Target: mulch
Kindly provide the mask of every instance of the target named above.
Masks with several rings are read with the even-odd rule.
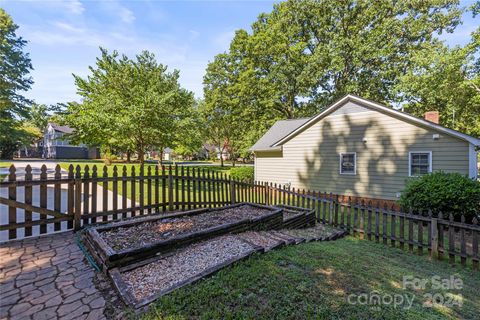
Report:
[[[100,235],[109,246],[116,250],[121,250],[129,248],[136,248],[162,240],[166,240],[179,235],[187,233],[194,232],[241,220],[255,218],[270,213],[270,210],[247,205],[241,206],[189,216],[174,218],[167,218],[155,221],[143,223],[131,226],[114,228],[109,230],[100,232]]]
[[[160,291],[165,290],[196,276],[209,269],[251,251],[254,247],[234,236],[222,236],[213,239],[191,245],[185,248],[179,249],[173,254],[138,268],[122,273],[122,277],[135,299],[140,300],[148,297]]]

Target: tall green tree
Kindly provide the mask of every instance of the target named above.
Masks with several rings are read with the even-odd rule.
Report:
[[[303,1],[291,0],[276,5],[270,14],[261,16],[252,26],[251,46],[249,63],[256,73],[255,79],[260,79],[273,90],[269,93],[273,102],[286,118],[301,116],[305,107],[298,102],[307,101],[315,105],[317,110],[346,94],[351,93],[385,103],[398,101],[392,89],[402,74],[409,68],[412,55],[424,50],[434,39],[435,34],[453,30],[460,21],[461,11],[456,0],[394,1],[343,0],[331,0]]]
[[[96,67],[90,67],[91,74],[85,79],[74,75],[78,93],[83,99],[82,103],[69,103],[64,120],[76,130],[71,138],[75,141],[119,149],[136,151],[142,164],[145,151],[152,149],[157,149],[161,150],[175,144],[183,120],[190,114],[194,101],[192,93],[182,88],[178,83],[179,71],[168,72],[167,67],[157,62],[154,55],[148,51],[144,51],[132,59],[115,51],[110,54],[106,49],[101,49],[101,57],[97,58]]]
[[[265,124],[269,125],[278,119],[310,116],[348,92],[388,104],[398,102],[402,97],[396,94],[394,89],[402,76],[412,67],[411,59],[420,52],[425,52],[435,40],[436,34],[453,30],[460,21],[462,11],[457,0],[393,1],[346,0],[290,0],[274,5],[272,13],[261,14],[253,24],[250,34],[244,30],[238,30],[228,51],[217,56],[208,67],[204,78],[205,90],[205,101],[228,101],[221,104],[222,108],[231,109],[229,102],[234,100],[238,109],[242,110],[243,118],[249,119],[248,130],[243,135],[243,146],[251,145],[266,130]],[[217,72],[217,67],[227,60],[229,68],[224,68],[222,72]],[[226,89],[214,90],[216,84]]]
[[[225,110],[218,105],[212,102],[207,103],[203,101],[199,107],[200,115],[203,126],[202,127],[202,134],[206,142],[216,147],[221,155],[225,152],[227,147],[226,140],[228,135],[228,131],[230,127],[228,119],[225,114]],[[223,157],[220,157],[221,164],[222,168],[224,165],[224,161]]]
[[[404,108],[411,113],[421,117],[425,111],[436,110],[440,112],[440,123],[445,126],[479,137],[480,133],[480,26],[471,35],[471,40],[465,47],[457,46],[450,48],[440,41],[436,42],[425,52],[414,55],[411,61],[414,67],[409,70],[402,76],[396,89],[398,94],[403,96]],[[480,1],[476,1],[469,9],[474,18],[480,14]]]
[[[396,88],[397,92],[403,97],[405,111],[420,117],[427,111],[436,110],[440,112],[440,124],[474,136],[480,136],[480,76],[478,59],[476,60],[480,52],[480,29],[473,33],[472,41],[464,47],[458,47],[450,48],[441,43],[434,45],[427,53],[417,54],[411,59],[415,67],[399,78],[400,81]]]
[[[243,142],[248,131],[247,125],[250,123],[249,117],[252,115],[245,112],[252,109],[251,101],[242,93],[243,87],[243,81],[240,79],[242,67],[241,61],[244,57],[246,33],[239,31],[236,36],[230,47],[230,54],[223,54],[216,56],[214,61],[208,65],[206,74],[204,78],[204,94],[205,98],[204,102],[203,111],[205,122],[209,123],[207,135],[209,139],[219,150],[221,154],[227,150],[235,166],[235,159],[242,154],[243,148]],[[223,167],[223,159],[221,156],[221,164]]]
[[[24,52],[24,48],[27,42],[16,34],[18,27],[4,10],[0,8],[0,158],[9,158],[13,157],[13,153],[21,142],[29,135],[29,131],[24,130],[20,121],[28,116],[30,100],[26,99],[21,93],[27,91],[34,82],[28,73],[33,69],[28,53]]]
[[[179,125],[178,136],[175,145],[171,145],[168,147],[173,147],[175,154],[180,155],[186,157],[192,157],[198,153],[201,150],[204,139],[203,125],[204,125],[199,109],[200,101],[196,101],[194,106],[190,111],[184,118]]]

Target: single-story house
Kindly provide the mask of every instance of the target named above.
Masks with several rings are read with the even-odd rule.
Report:
[[[69,134],[73,133],[74,129],[68,126],[61,126],[54,123],[48,123],[46,128],[45,128],[43,140],[43,158],[64,159],[96,159],[100,158],[100,153],[98,148],[94,147],[89,147],[83,144],[77,145],[71,144],[67,137]]]
[[[425,120],[371,101],[352,95],[347,95],[327,108],[319,114],[311,118],[278,121],[259,139],[251,149],[255,157],[255,181],[265,181],[300,188],[362,198],[395,200],[399,197],[408,178],[439,170],[447,172],[458,172],[473,178],[477,178],[477,154],[480,144],[480,139],[444,127],[438,124],[438,112],[427,112]]]

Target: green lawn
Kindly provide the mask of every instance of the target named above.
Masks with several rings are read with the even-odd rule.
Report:
[[[158,300],[149,313],[142,317],[146,319],[321,319],[451,319],[458,318],[471,319],[478,318],[480,307],[480,274],[468,268],[452,267],[444,262],[431,261],[425,256],[418,256],[379,244],[350,237],[332,242],[320,242],[291,246],[262,255],[257,255],[226,269],[207,279],[195,284],[176,291]],[[429,284],[425,290],[402,289],[402,276],[412,276],[422,279],[430,279],[434,276],[439,276],[444,280],[452,275],[463,280],[463,290],[433,290]],[[413,299],[412,308],[404,309],[408,303],[395,307],[391,305],[378,306],[357,304],[348,304],[347,296],[376,292],[382,296],[398,294]],[[428,299],[427,293],[440,294],[445,297],[455,297],[461,300],[463,305],[450,307],[435,305],[431,307],[422,306]]]
[[[0,168],[6,168],[11,167],[9,166],[13,163],[10,162],[0,161]],[[4,174],[0,174],[0,181],[4,181],[2,180],[8,175]]]

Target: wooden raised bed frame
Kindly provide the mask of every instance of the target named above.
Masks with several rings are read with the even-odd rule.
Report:
[[[285,205],[276,205],[274,206],[280,208],[286,211],[295,211],[299,213],[292,217],[288,218],[284,220],[281,227],[275,229],[290,229],[303,228],[307,227],[314,226],[316,222],[315,209],[309,209],[300,207]]]
[[[238,203],[238,204],[215,208],[207,208],[175,213],[171,214],[129,219],[129,220],[88,229],[83,234],[82,239],[100,268],[105,271],[115,267],[123,267],[135,262],[150,258],[160,254],[165,253],[188,244],[199,241],[230,233],[237,233],[249,230],[265,230],[276,229],[283,224],[283,208],[274,207],[248,203]],[[166,240],[157,241],[140,247],[123,249],[118,251],[109,246],[101,236],[101,232],[120,227],[125,227],[137,225],[145,222],[149,222],[169,218],[176,218],[197,215],[204,213],[218,211],[237,207],[247,205],[271,211],[270,213],[251,219],[248,218],[198,231],[181,234]]]
[[[263,252],[262,248],[241,239],[240,240],[252,246],[252,249],[239,256],[235,257],[211,267],[198,274],[188,278],[165,289],[156,292],[148,297],[138,300],[133,295],[128,288],[128,286],[123,279],[122,274],[124,272],[129,271],[148,264],[160,259],[164,257],[162,256],[155,257],[122,267],[116,267],[110,270],[109,271],[109,275],[114,285],[122,300],[128,305],[134,308],[136,312],[140,311],[139,309],[146,306],[157,299],[182,287],[196,282],[214,273],[227,266],[245,259],[257,252]]]

